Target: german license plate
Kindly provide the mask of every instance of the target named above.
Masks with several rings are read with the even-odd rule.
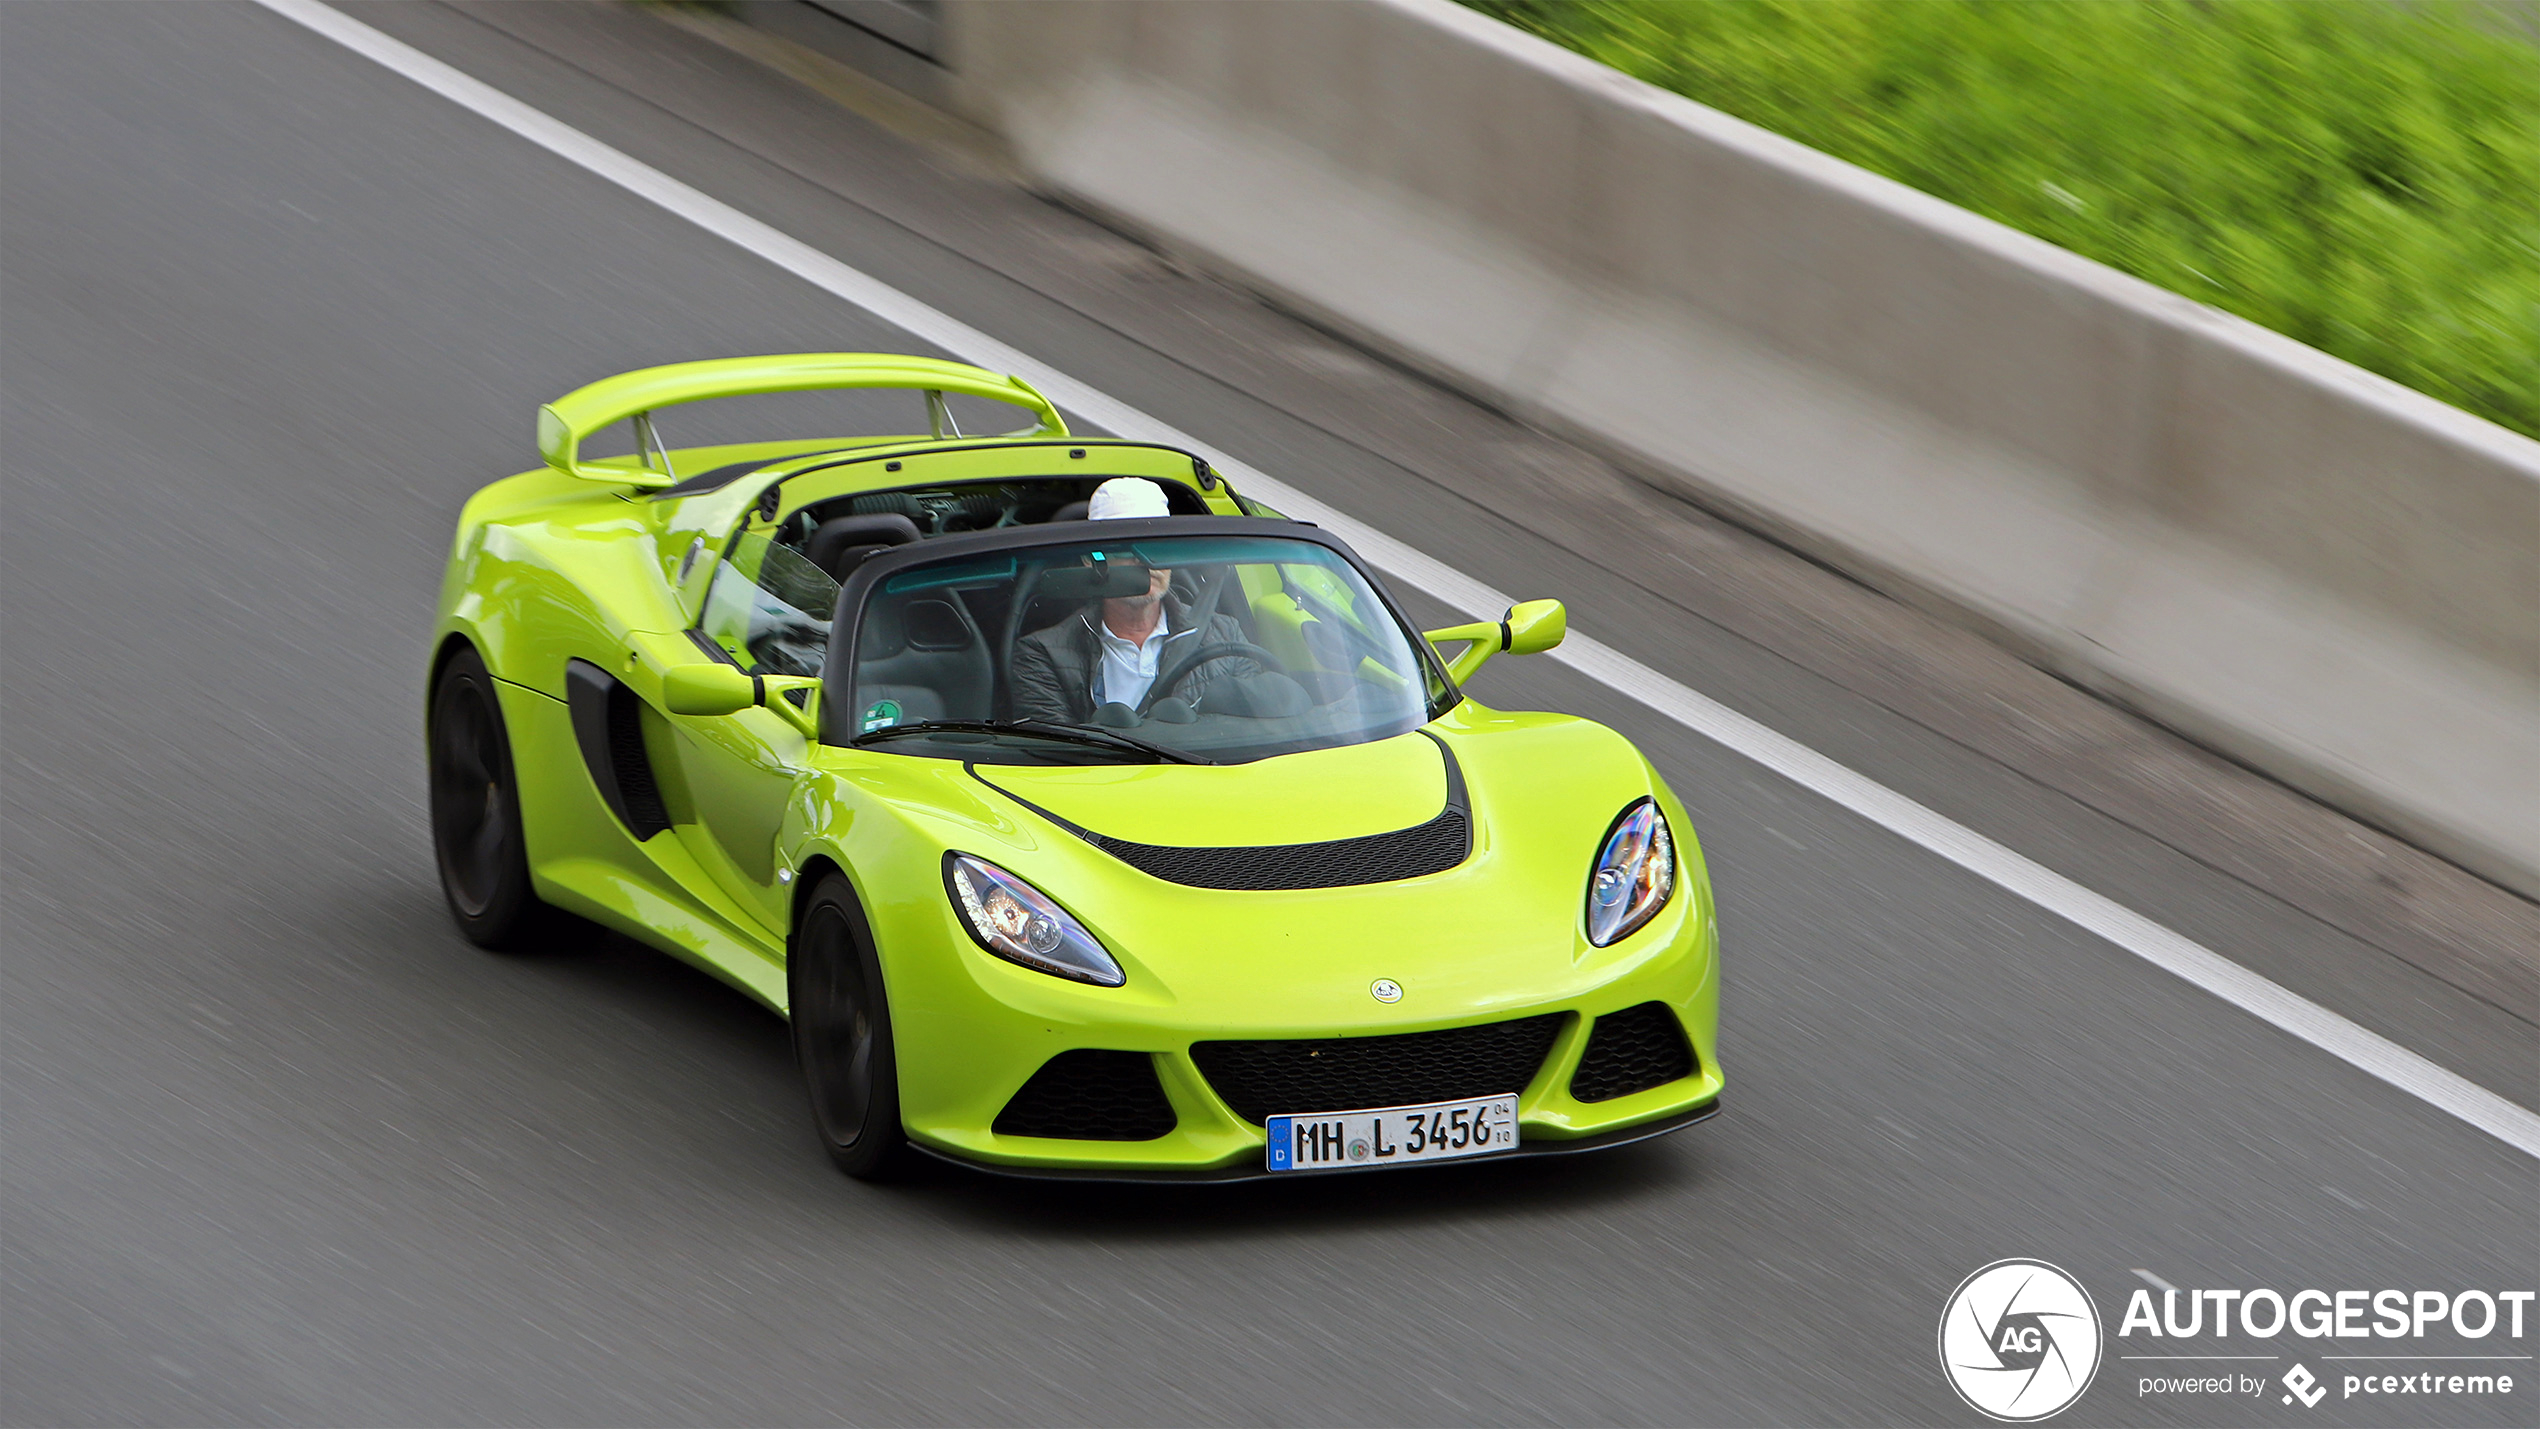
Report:
[[[1516,1095],[1505,1095],[1384,1109],[1272,1116],[1267,1123],[1266,1166],[1271,1171],[1368,1168],[1457,1158],[1513,1149],[1518,1144]]]

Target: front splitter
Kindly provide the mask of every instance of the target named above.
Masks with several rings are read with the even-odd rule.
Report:
[[[946,1164],[1005,1178],[1123,1184],[1220,1184],[1271,1179],[1284,1181],[1308,1177],[1372,1174],[1492,1164],[1517,1159],[1569,1155],[1609,1149],[1662,1136],[1717,1116],[1721,1108],[1718,1097],[1672,1116],[1582,1138],[1524,1143],[1514,1149],[1485,1155],[1387,1166],[1351,1166],[1275,1172],[1253,1164],[1196,1171],[1151,1171],[1132,1168],[1040,1168],[995,1164],[968,1159],[911,1141],[910,1148]]]

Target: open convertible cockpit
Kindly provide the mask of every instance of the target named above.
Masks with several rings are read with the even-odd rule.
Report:
[[[1071,518],[1068,484],[1007,481],[967,489],[870,492],[815,505],[737,537],[704,597],[699,640],[748,673],[821,677],[828,741],[987,762],[1151,758],[1220,763],[1389,738],[1426,724],[1454,698],[1438,661],[1346,554],[1307,528],[1202,514],[1095,523]],[[1131,737],[1066,742],[1048,728],[1093,728]]]

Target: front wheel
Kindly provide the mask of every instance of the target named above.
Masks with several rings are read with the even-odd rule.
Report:
[[[492,679],[474,650],[460,650],[446,662],[435,685],[427,731],[430,819],[441,885],[454,920],[469,941],[496,951],[521,952],[552,943],[568,921],[535,897],[526,857],[519,792],[507,731]]]
[[[788,956],[789,1015],[796,1061],[806,1083],[817,1131],[832,1161],[847,1174],[869,1181],[889,1180],[907,1170],[912,1159],[902,1127],[889,1011],[874,943],[851,887],[841,875],[830,874],[816,886],[805,903]]]

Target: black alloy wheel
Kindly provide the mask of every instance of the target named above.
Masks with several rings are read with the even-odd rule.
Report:
[[[519,952],[548,943],[560,930],[560,920],[534,895],[525,854],[518,792],[507,733],[492,680],[479,656],[471,649],[455,653],[443,668],[434,691],[428,731],[430,817],[441,884],[454,921],[470,942],[496,951]]]
[[[907,1171],[912,1159],[902,1126],[888,1004],[871,935],[849,882],[834,872],[821,880],[805,901],[788,958],[789,1015],[796,1060],[806,1083],[816,1128],[832,1161],[847,1174],[869,1181],[889,1180]]]

